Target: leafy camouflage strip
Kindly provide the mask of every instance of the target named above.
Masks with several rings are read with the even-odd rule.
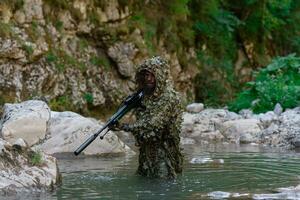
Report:
[[[168,177],[173,178],[177,174],[182,172],[182,167],[183,157],[181,153],[179,145],[180,139],[179,134],[181,129],[182,115],[182,110],[181,100],[178,93],[174,91],[173,87],[168,79],[169,75],[169,66],[164,60],[159,57],[154,57],[141,64],[137,70],[137,74],[143,70],[147,70],[154,74],[156,81],[156,87],[153,95],[144,99],[142,103],[146,108],[145,110],[141,108],[136,110],[136,114],[137,122],[128,126],[135,137],[136,141],[140,148],[138,173],[144,176],[153,177]]]

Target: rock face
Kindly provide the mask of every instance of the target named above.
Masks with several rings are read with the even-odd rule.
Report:
[[[36,152],[28,147],[23,147],[18,144],[12,145],[6,141],[0,138],[0,194],[4,193],[6,194],[11,193],[15,193],[19,191],[29,190],[36,189],[53,189],[54,186],[60,182],[60,176],[58,171],[56,159],[53,157],[45,154],[41,152]]]
[[[19,104],[5,104],[3,111],[3,116],[1,121],[2,125],[0,128],[1,137],[9,142],[13,143],[19,138],[23,138],[27,142],[30,147],[35,144],[41,140],[45,138],[47,128],[47,124],[50,118],[50,110],[48,106],[45,102],[32,100],[33,101],[26,101]]]
[[[137,1],[123,1],[113,0],[109,1],[87,0],[61,1],[55,2],[47,0],[27,0],[25,1],[0,1],[1,12],[0,51],[0,106],[7,102],[23,101],[33,97],[44,97],[49,103],[49,107],[57,109],[61,106],[62,110],[71,108],[81,113],[93,106],[100,110],[109,106],[116,106],[129,94],[133,91],[134,71],[134,66],[140,64],[142,60],[150,56],[148,38],[144,39],[146,34],[141,29],[134,26],[129,27],[132,22],[131,18],[136,15],[133,10]],[[162,37],[160,45],[156,45],[157,53],[170,60],[171,70],[179,77],[174,77],[176,86],[185,94],[187,89],[183,85],[191,85],[190,80],[194,73],[182,70],[177,54],[171,55],[166,49]],[[193,68],[193,64],[186,63],[187,67]]]
[[[254,143],[286,148],[295,148],[300,147],[300,107],[292,109],[288,109],[284,112],[279,104],[275,106],[275,111],[271,111],[257,115],[252,113],[250,110],[243,110],[238,114],[222,109],[206,109],[197,113],[184,113],[184,120],[182,126],[182,137],[184,138],[183,143],[195,143],[189,141],[220,142],[233,142],[238,144],[243,143]]]
[[[71,112],[51,112],[51,119],[49,125],[48,134],[47,138],[38,148],[49,154],[64,153],[72,153],[89,137],[94,133],[101,128],[101,125],[95,120],[83,117],[81,115]],[[101,141],[99,137],[85,149],[81,154],[88,155],[118,154],[133,153],[113,132],[109,132]]]

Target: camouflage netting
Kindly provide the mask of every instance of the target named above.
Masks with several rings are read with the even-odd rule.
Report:
[[[181,100],[177,92],[173,88],[171,81],[169,81],[169,67],[166,61],[165,61],[159,57],[154,57],[147,60],[139,66],[136,74],[138,76],[141,71],[146,70],[150,72],[155,76],[156,82],[156,87],[153,95],[145,97],[142,102],[143,108],[138,108],[136,111],[136,115],[137,121],[129,126],[129,127],[133,134],[140,149],[138,173],[141,175],[149,177],[163,177],[174,178],[177,174],[182,172],[182,167],[183,157],[179,145],[180,139],[179,134],[181,129],[182,115],[183,108],[182,110]]]

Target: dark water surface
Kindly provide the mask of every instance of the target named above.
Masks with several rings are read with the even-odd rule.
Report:
[[[208,199],[207,194],[216,191],[221,191],[235,193],[249,194],[271,193],[275,188],[294,186],[300,184],[300,154],[296,152],[283,152],[265,149],[254,146],[234,146],[230,145],[214,146],[208,146],[190,145],[185,147],[185,160],[184,173],[173,181],[143,178],[134,174],[137,167],[137,156],[108,158],[59,158],[59,165],[63,180],[62,184],[55,192],[45,194],[35,198],[46,199],[154,199]]]

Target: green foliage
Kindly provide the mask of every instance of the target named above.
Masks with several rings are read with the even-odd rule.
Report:
[[[15,11],[23,7],[24,3],[24,0],[1,0],[0,3],[0,5],[5,5],[9,6],[12,10],[13,11]]]
[[[258,73],[254,82],[247,82],[248,89],[244,91],[239,94],[236,100],[229,105],[229,109],[234,111],[238,111],[242,109],[248,108],[252,109],[256,113],[265,112],[269,110],[273,110],[276,103],[280,103],[283,108],[292,108],[298,106],[300,102],[300,58],[295,56],[294,54],[283,57],[275,58],[272,63],[265,68],[261,69]]]
[[[32,20],[34,21],[31,22],[31,26],[27,28],[26,27],[26,31],[31,40],[32,41],[36,41],[40,36],[40,32],[39,30],[37,21]]]
[[[32,152],[30,155],[30,163],[33,165],[38,166],[42,165],[43,161],[42,157],[42,153],[39,151],[35,152]]]
[[[10,23],[4,23],[0,21],[0,37],[3,38],[9,38],[14,34],[12,28],[12,24]]]
[[[64,27],[63,22],[59,20],[58,20],[54,22],[54,26],[59,32],[63,32],[62,31]]]
[[[83,50],[87,48],[89,44],[87,40],[84,38],[80,38],[79,42],[78,43],[78,47],[80,52],[81,52],[85,51]]]
[[[87,103],[88,103],[92,104],[94,99],[93,95],[90,93],[85,93],[84,96],[83,96]]]
[[[49,105],[51,109],[52,110],[56,111],[75,110],[75,109],[70,97],[66,95],[62,96],[61,96],[57,98],[50,100]]]
[[[64,72],[64,70],[68,67],[73,67],[77,68],[81,70],[85,70],[85,68],[86,68],[84,63],[80,61],[75,57],[62,50],[56,49],[51,49],[46,53],[45,58],[48,63],[54,63],[55,66],[59,72]]]
[[[24,44],[22,45],[22,49],[26,51],[27,55],[31,56],[32,55],[34,51],[32,47],[32,46]]]
[[[69,4],[70,0],[44,0],[44,2],[45,2],[52,7],[58,9],[67,9],[69,8]]]
[[[90,60],[90,63],[96,66],[100,66],[104,68],[104,70],[108,71],[110,68],[110,64],[108,58],[103,56],[99,57],[101,56],[92,56]]]

